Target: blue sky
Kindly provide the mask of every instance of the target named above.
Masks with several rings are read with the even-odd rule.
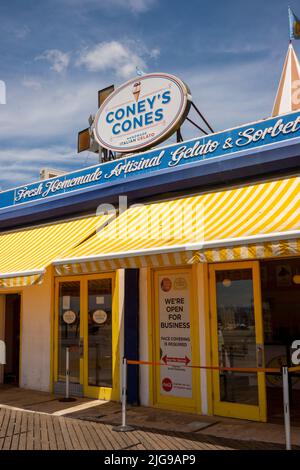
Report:
[[[1,42],[0,80],[4,80],[7,87],[7,105],[0,105],[0,188],[4,189],[39,179],[39,169],[47,167],[69,170],[95,164],[97,160],[94,154],[87,152],[77,155],[76,150],[77,132],[86,127],[89,114],[96,112],[97,90],[114,83],[118,85],[135,75],[136,64],[146,72],[158,71],[176,74],[190,86],[194,100],[216,130],[220,130],[264,118],[270,115],[289,39],[287,8],[289,4],[300,17],[300,2],[280,0],[221,0],[53,0],[2,0],[0,4],[0,20]],[[183,133],[186,138],[198,135],[188,126]]]

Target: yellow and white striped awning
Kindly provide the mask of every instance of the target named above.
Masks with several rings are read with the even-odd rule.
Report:
[[[108,216],[99,217],[91,216],[90,217],[28,228],[17,231],[2,233],[0,236],[0,288],[17,287],[25,286],[40,283],[46,268],[54,259],[72,249],[92,235],[107,222]]]
[[[68,253],[66,257],[58,259],[54,262],[57,275],[74,274],[112,270],[125,267],[130,268],[149,266],[167,266],[189,264],[197,262],[220,262],[224,261],[294,256],[300,254],[300,177],[293,177],[274,181],[261,183],[173,200],[132,206],[120,215],[99,233]]]

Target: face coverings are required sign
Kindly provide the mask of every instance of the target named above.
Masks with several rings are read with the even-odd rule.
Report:
[[[164,396],[180,397],[185,398],[192,398],[192,369],[186,366],[190,364],[192,355],[191,342],[190,310],[191,306],[190,292],[191,278],[189,272],[180,272],[172,274],[166,273],[158,276],[158,305],[159,327],[160,353],[160,362],[164,364],[160,369],[160,394]]]

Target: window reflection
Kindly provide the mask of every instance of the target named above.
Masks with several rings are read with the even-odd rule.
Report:
[[[218,330],[218,341],[219,365],[223,367],[256,367],[257,363],[256,358],[256,341],[254,307],[252,273],[251,269],[238,270],[216,271],[216,278],[217,306]],[[257,405],[258,403],[258,397],[257,374],[250,374],[220,371],[220,389],[221,401]]]
[[[70,381],[73,383],[80,383],[80,350],[79,346],[80,334],[80,282],[64,282],[59,284],[59,325],[58,348],[58,370],[59,380],[65,380],[65,370],[66,348],[69,347],[70,351]]]
[[[88,382],[90,386],[98,386],[112,388],[112,298],[112,279],[89,280],[88,287]]]

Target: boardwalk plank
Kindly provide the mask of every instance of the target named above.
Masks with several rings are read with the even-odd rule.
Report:
[[[57,444],[54,431],[53,423],[51,417],[52,416],[47,416],[47,420],[46,421],[48,434],[49,440],[49,444],[50,450],[57,450]]]
[[[136,437],[132,431],[130,432],[125,432],[121,433],[121,436],[124,442],[124,444],[125,448],[134,446],[139,444],[139,440]],[[113,435],[117,434],[115,430],[114,432],[111,427],[111,430]]]
[[[102,430],[108,440],[110,444],[109,450],[118,450],[122,449],[122,445],[120,445],[120,440],[118,439],[116,439],[115,435],[117,434],[119,434],[112,431],[111,430],[111,426],[107,425],[103,425]]]
[[[72,423],[73,420],[69,419],[71,420],[66,419],[66,425],[69,433],[70,439],[72,443],[73,448],[78,450],[81,449],[80,444],[74,429]]]
[[[17,411],[15,419],[15,424],[14,433],[11,445],[11,450],[17,450],[19,446],[20,433],[21,427],[22,413]]]
[[[47,424],[47,419],[46,415],[41,415],[40,420],[41,418],[41,446],[42,450],[49,450],[50,446],[49,445],[48,433]]]
[[[4,420],[5,414],[5,410],[6,409],[2,408],[0,410],[0,429],[2,428],[2,424]]]
[[[13,435],[15,426],[16,412],[15,410],[12,410],[10,414],[10,417],[9,422],[7,427],[6,436],[7,437],[11,437]]]
[[[92,435],[89,431],[89,423],[83,423],[81,427],[82,433],[84,434],[85,438],[90,450],[97,450],[97,446],[93,439]]]
[[[89,431],[94,442],[97,450],[105,450],[105,447],[101,439],[100,439],[98,434],[93,426],[89,425]]]
[[[10,417],[10,413],[11,413],[9,409],[5,409],[5,413],[2,425],[0,431],[0,438],[6,436],[7,429],[9,424]]]
[[[155,444],[154,443],[151,438],[147,438],[147,436],[145,432],[138,430],[139,431],[134,431],[134,433],[139,440],[141,445],[145,447],[147,451],[148,450],[155,450],[156,448]]]
[[[89,448],[88,444],[85,439],[84,435],[79,424],[80,423],[78,420],[74,420],[72,424],[75,432],[77,436],[78,442],[79,440],[79,449],[85,450],[89,450]]]
[[[60,425],[59,419],[56,417],[51,417],[53,425],[55,435],[56,439],[57,445],[58,450],[64,450],[66,449],[65,444],[63,437],[62,432]]]
[[[110,442],[107,438],[103,430],[104,425],[103,425],[96,423],[91,423],[92,426],[97,434],[99,438],[99,439],[103,445],[103,450],[111,450],[111,446]]]
[[[284,449],[283,445],[242,440],[191,433],[174,432],[161,430],[137,429],[128,433],[118,433],[114,431],[111,425],[72,417],[50,415],[37,412],[21,411],[13,409],[0,407],[0,450],[58,450],[71,449],[86,450],[149,450],[161,450],[165,451],[172,450],[178,451],[213,450],[233,450]]]
[[[4,440],[4,444],[3,445],[2,450],[10,450],[11,446],[12,436],[6,436]]]
[[[41,442],[41,436],[40,421],[40,417],[41,415],[37,413],[35,413],[34,416],[34,449],[36,450],[40,450],[42,449]]]
[[[62,435],[64,440],[66,450],[73,450],[73,446],[66,423],[66,419],[64,418],[59,417],[59,419],[58,420],[62,431]]]
[[[22,433],[26,433],[27,431],[27,425],[28,417],[28,413],[21,413],[22,415],[21,424],[21,428],[20,432]]]

